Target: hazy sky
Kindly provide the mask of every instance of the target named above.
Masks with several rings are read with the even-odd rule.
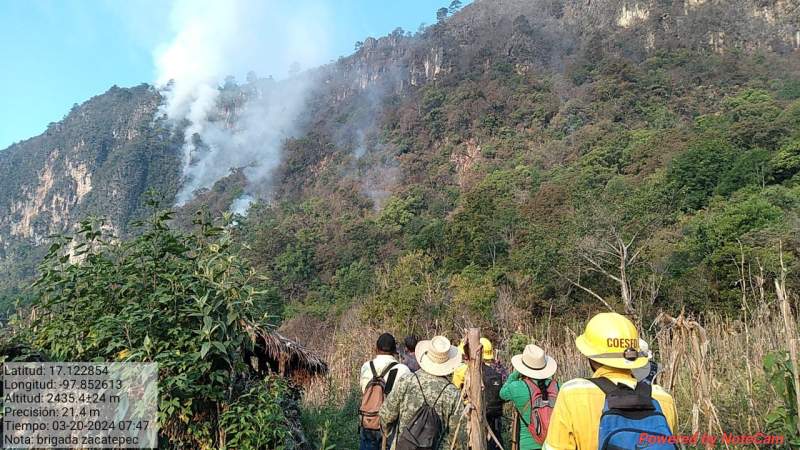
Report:
[[[0,79],[0,148],[43,132],[48,123],[60,120],[73,105],[103,92],[113,85],[129,86],[156,81],[157,75],[153,57],[174,39],[176,9],[173,3],[162,0],[0,0]],[[298,59],[306,66],[324,63],[353,51],[354,42],[368,37],[384,35],[399,26],[414,32],[421,23],[434,23],[436,9],[449,4],[448,0],[265,0],[262,5],[270,5],[253,14],[273,14],[278,22],[288,22],[295,27],[308,27],[316,48]],[[291,63],[285,47],[287,43],[277,28],[268,26],[247,39],[258,39],[263,58],[253,58],[252,68],[260,75],[285,76]],[[249,60],[232,66],[249,65]]]

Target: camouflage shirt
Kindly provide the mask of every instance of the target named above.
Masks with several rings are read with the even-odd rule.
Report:
[[[414,374],[398,380],[395,386],[381,407],[379,415],[384,429],[391,429],[392,425],[397,425],[395,439],[397,439],[420,407],[424,404],[425,400],[430,404],[441,394],[434,408],[441,418],[443,425],[443,437],[439,448],[449,450],[452,441],[459,421],[463,422],[459,429],[458,441],[455,448],[460,449],[466,448],[466,419],[462,419],[463,403],[460,398],[460,391],[445,377],[438,377],[430,374],[421,369]]]

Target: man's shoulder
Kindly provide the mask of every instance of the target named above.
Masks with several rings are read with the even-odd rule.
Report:
[[[566,382],[562,384],[559,389],[559,395],[564,394],[571,392],[594,390],[601,391],[594,383],[589,380],[585,378],[576,378]]]
[[[448,391],[460,392],[459,389],[446,378],[442,377],[434,376],[424,372],[420,373],[419,372],[414,375],[407,378],[413,380],[416,378],[419,379],[420,383],[424,389],[443,391],[447,392]]]
[[[674,403],[673,397],[662,387],[654,384],[652,387],[652,397],[661,403],[667,403],[671,404]]]
[[[588,379],[582,378],[575,378],[562,384],[559,390],[559,395],[567,397],[573,395],[604,395],[601,389]],[[652,385],[652,397],[660,403],[663,404],[673,404],[674,401],[671,395],[659,385]]]

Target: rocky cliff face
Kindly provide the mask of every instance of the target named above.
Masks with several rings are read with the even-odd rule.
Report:
[[[17,143],[0,152],[0,236],[0,290],[30,274],[47,236],[72,230],[73,226],[88,215],[103,215],[107,220],[107,228],[118,235],[126,233],[131,220],[141,217],[145,190],[152,186],[169,196],[175,193],[179,176],[179,140],[155,118],[161,97],[150,87],[144,85],[128,89],[115,87],[71,110],[61,122],[51,124],[42,135]]]
[[[73,109],[61,122],[51,124],[44,134],[13,145],[0,153],[0,208],[8,212],[0,217],[0,244],[13,239],[38,243],[51,234],[66,231],[85,214],[101,212],[108,217],[110,226],[117,232],[124,232],[130,219],[137,215],[144,191],[151,186],[169,192],[175,189],[177,153],[171,133],[154,119],[161,98],[152,88],[143,85],[130,89],[114,88]]]
[[[457,67],[478,64],[488,65],[496,61],[507,61],[523,66],[563,66],[579,51],[588,47],[642,59],[662,49],[685,48],[700,50],[705,49],[720,53],[741,50],[800,54],[800,0],[476,0],[457,14],[413,37],[399,32],[378,39],[368,38],[357,52],[329,68],[326,74],[326,83],[334,88],[339,100],[371,86],[383,85],[394,92],[440,79]]]

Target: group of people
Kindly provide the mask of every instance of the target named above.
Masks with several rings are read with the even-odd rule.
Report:
[[[481,337],[483,403],[486,409],[488,450],[502,450],[505,404],[510,403],[517,424],[511,427],[519,433],[511,438],[519,450],[547,449],[554,450],[634,449],[642,447],[642,437],[671,437],[676,425],[676,411],[672,397],[652,381],[659,370],[646,343],[640,339],[636,326],[625,316],[614,313],[601,313],[592,318],[575,342],[578,351],[585,356],[592,373],[590,378],[577,378],[562,384],[557,380],[558,362],[540,347],[532,344],[511,358],[511,373],[497,360],[491,341]],[[363,364],[360,374],[362,397],[360,408],[360,450],[443,450],[467,447],[465,412],[470,403],[463,389],[467,376],[467,365],[463,363],[464,344],[455,347],[444,335],[421,341],[412,336],[405,338],[402,352],[398,351],[396,339],[386,332],[377,339],[374,359]],[[646,439],[647,448],[653,450],[676,448],[668,439]]]

